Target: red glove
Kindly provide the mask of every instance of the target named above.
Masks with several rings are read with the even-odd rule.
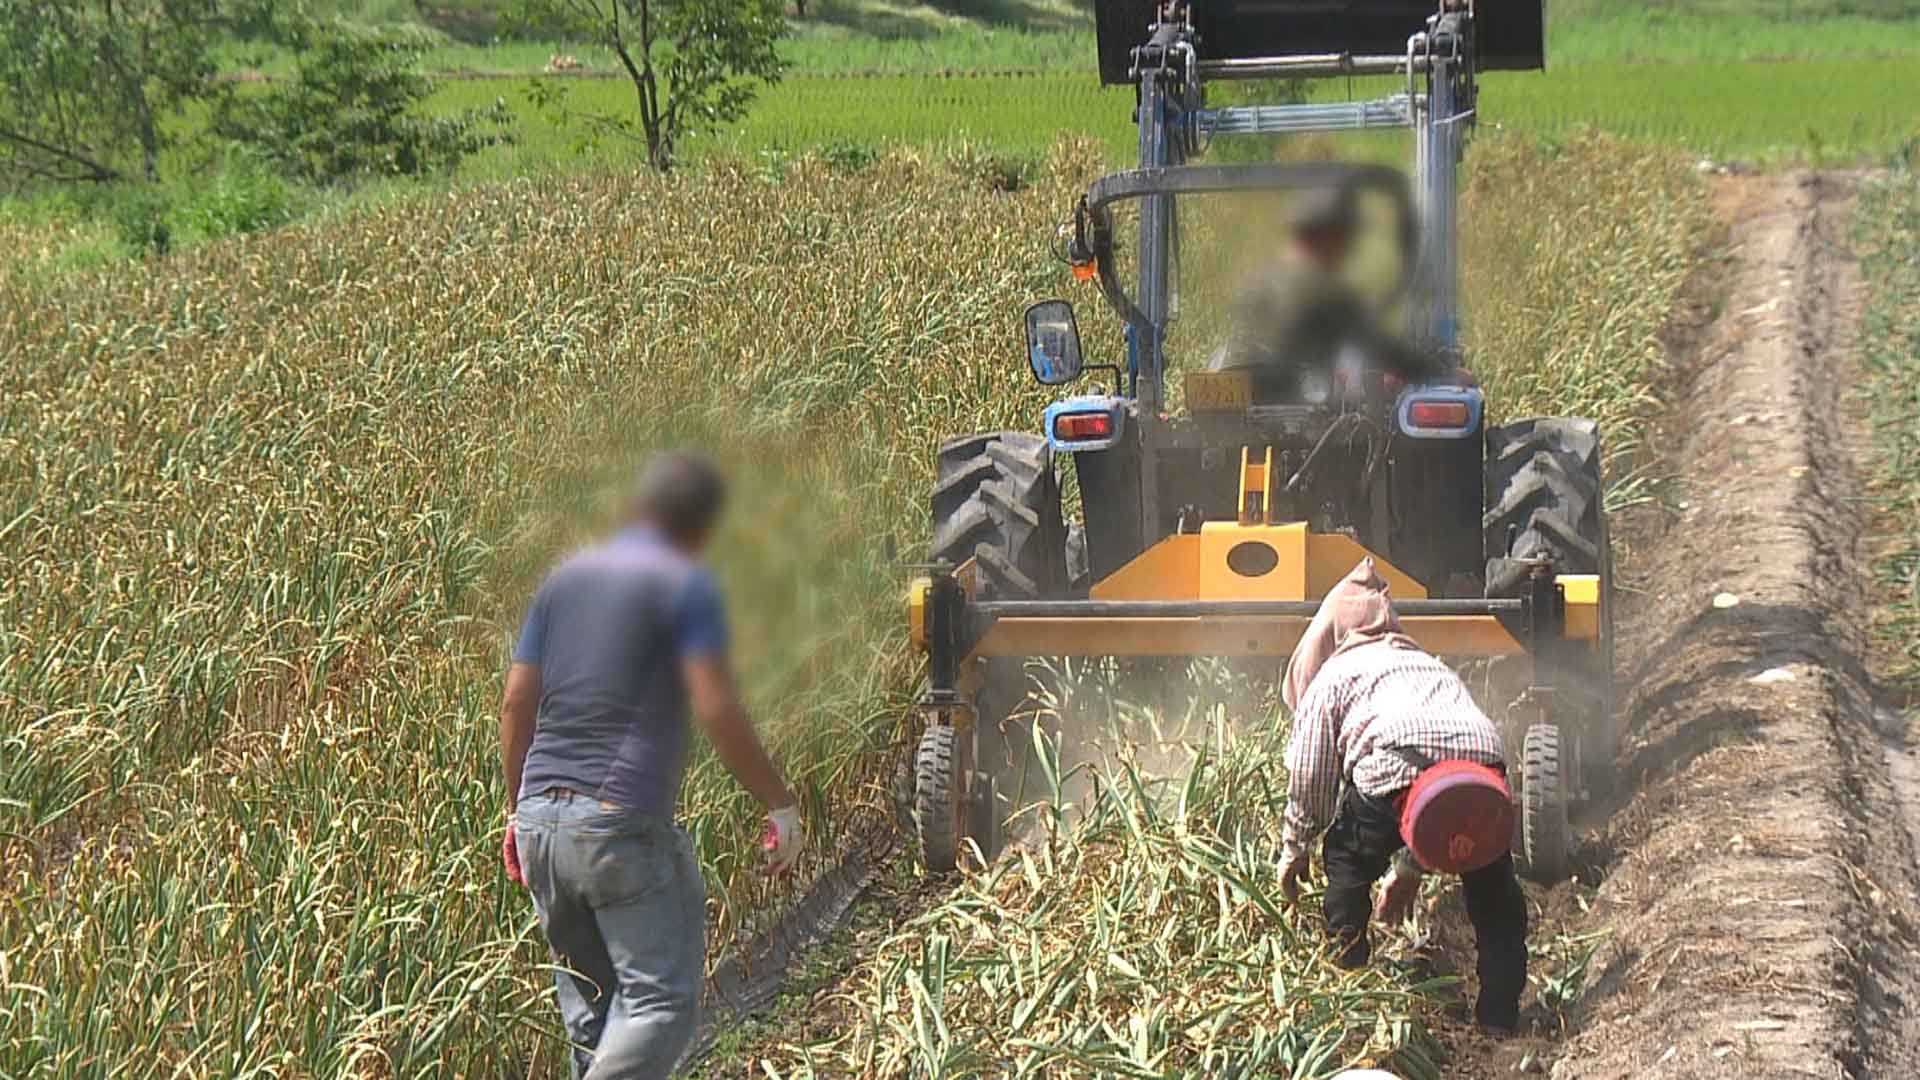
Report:
[[[524,887],[526,883],[517,848],[517,836],[515,824],[510,820],[506,827],[502,847],[502,855],[507,876],[513,882]]]

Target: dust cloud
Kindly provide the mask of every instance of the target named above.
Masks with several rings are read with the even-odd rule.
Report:
[[[1016,840],[1047,819],[1069,827],[1092,805],[1106,783],[1138,781],[1172,796],[1203,754],[1217,759],[1241,736],[1274,731],[1285,719],[1278,691],[1279,661],[1169,658],[1091,660],[1030,660],[1021,674],[1025,685],[1007,696],[1019,698],[1003,723],[1006,760],[997,778],[1002,806],[1008,813],[1007,840]]]

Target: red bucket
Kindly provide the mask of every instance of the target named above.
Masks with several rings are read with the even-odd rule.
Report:
[[[1463,760],[1446,760],[1423,770],[1405,795],[1401,805],[1400,832],[1405,843],[1425,868],[1448,873],[1468,873],[1491,864],[1511,849],[1515,815],[1510,789],[1499,769]]]

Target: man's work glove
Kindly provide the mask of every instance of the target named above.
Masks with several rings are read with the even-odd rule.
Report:
[[[1407,851],[1402,850],[1394,861],[1374,910],[1374,920],[1389,926],[1400,923],[1406,918],[1419,894],[1423,870]]]
[[[767,818],[767,828],[761,840],[766,859],[764,873],[771,875],[780,875],[791,871],[804,845],[804,831],[797,805],[790,805],[769,811]]]
[[[1284,900],[1290,905],[1298,902],[1301,884],[1307,875],[1310,861],[1307,851],[1303,848],[1296,850],[1289,850],[1284,853],[1280,867],[1280,887]]]
[[[502,847],[502,856],[508,878],[513,882],[524,887],[526,883],[517,848],[517,835],[515,823],[509,820],[505,830]]]

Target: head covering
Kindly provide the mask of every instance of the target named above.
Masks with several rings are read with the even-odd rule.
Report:
[[[1288,709],[1297,708],[1309,685],[1325,663],[1336,655],[1376,643],[1404,649],[1419,649],[1418,644],[1405,634],[1391,605],[1385,580],[1378,575],[1370,558],[1365,558],[1327,594],[1290,658],[1281,693]]]
[[[1356,226],[1358,216],[1357,199],[1353,188],[1347,184],[1310,188],[1299,192],[1288,205],[1288,223],[1294,233],[1351,232]]]

